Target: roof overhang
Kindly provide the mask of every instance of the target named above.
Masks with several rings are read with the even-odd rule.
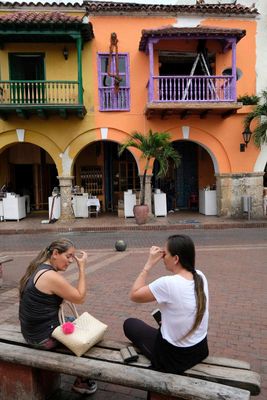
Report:
[[[235,29],[216,27],[211,27],[199,26],[191,28],[186,27],[184,28],[175,27],[171,26],[156,29],[142,30],[142,35],[139,44],[139,51],[147,51],[147,47],[150,40],[156,43],[162,40],[169,40],[194,39],[198,40],[202,39],[207,40],[217,40],[228,43],[234,40],[234,41],[238,42],[240,40],[246,35],[246,31],[242,29]],[[228,44],[223,47],[228,47]]]
[[[83,42],[87,42],[94,38],[93,28],[90,22],[83,23],[83,19],[58,12],[41,13],[37,12],[21,12],[17,13],[0,15],[0,43],[21,42],[74,42],[77,38],[81,37]]]
[[[218,115],[222,118],[226,118],[236,113],[238,109],[242,108],[243,104],[239,102],[196,102],[188,103],[190,102],[168,103],[152,103],[147,103],[145,108],[144,113],[148,119],[156,118],[165,119],[172,117],[176,117],[181,119],[185,119],[191,115],[197,116],[201,119],[205,118],[212,115]]]

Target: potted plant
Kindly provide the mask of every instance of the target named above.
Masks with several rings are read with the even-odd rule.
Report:
[[[244,106],[245,105],[257,105],[259,103],[260,97],[256,95],[250,95],[246,94],[242,96],[240,96],[237,98],[238,102],[242,102]]]
[[[252,131],[253,135],[254,142],[257,147],[260,147],[262,144],[267,143],[267,137],[266,133],[267,127],[267,90],[266,90],[262,92],[262,94],[261,103],[257,104],[253,111],[252,111],[248,114],[247,115],[244,121],[244,123],[245,129],[250,130],[250,126],[252,121],[255,119],[257,120],[257,124],[254,130]]]
[[[138,224],[142,224],[146,223],[149,211],[149,206],[145,203],[146,183],[146,177],[151,159],[157,160],[159,163],[159,171],[156,177],[161,177],[165,176],[168,170],[170,160],[172,160],[177,168],[180,163],[180,156],[171,144],[171,137],[169,133],[163,132],[153,132],[150,128],[148,134],[137,132],[132,133],[130,138],[123,144],[119,147],[119,154],[120,156],[127,147],[133,147],[137,149],[141,152],[141,157],[145,159],[145,164],[144,173],[142,179],[140,198],[140,204],[135,206],[133,211]]]

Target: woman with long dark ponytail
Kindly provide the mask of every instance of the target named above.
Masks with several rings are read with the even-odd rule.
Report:
[[[151,360],[153,368],[160,371],[179,374],[192,367],[208,356],[207,332],[208,328],[208,308],[209,304],[208,293],[208,284],[206,278],[202,272],[195,269],[195,247],[191,238],[186,235],[173,235],[168,238],[164,250],[156,246],[151,247],[148,259],[143,269],[135,280],[130,293],[131,300],[138,303],[143,303],[157,301],[161,314],[161,321],[159,330],[138,319],[130,318],[124,322],[124,333],[141,351],[145,355]],[[164,262],[166,269],[173,274],[164,276],[149,284],[145,282],[151,269],[157,265],[160,260]]]
[[[19,316],[22,334],[28,344],[38,349],[47,350],[53,349],[59,344],[51,335],[53,330],[60,324],[58,316],[59,308],[63,300],[67,300],[76,304],[81,304],[85,301],[86,295],[86,281],[85,268],[87,260],[87,254],[83,251],[75,252],[74,244],[69,239],[60,239],[52,242],[37,255],[35,259],[31,261],[24,275],[20,280],[19,291],[20,295]],[[97,385],[95,381],[85,379],[77,377],[72,388],[75,391],[82,394],[89,394],[94,393],[97,389]],[[64,277],[61,273],[65,271],[72,262],[76,262],[78,270],[78,280],[76,286],[71,285]]]

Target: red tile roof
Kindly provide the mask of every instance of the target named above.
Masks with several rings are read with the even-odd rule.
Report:
[[[15,13],[0,15],[0,24],[14,24],[18,25],[23,24],[82,24],[82,20],[80,17],[68,15],[58,12],[32,12],[24,11]]]
[[[94,37],[93,28],[91,22],[83,23],[82,18],[58,12],[43,12],[23,11],[0,15],[0,34],[3,41],[14,41],[14,39],[21,41],[26,40],[22,33],[20,36],[20,30],[24,30],[26,25],[28,32],[35,31],[35,33],[31,39],[28,34],[26,39],[40,40],[40,35],[45,36],[41,34],[43,30],[51,29],[54,33],[54,36],[63,31],[68,35],[68,31],[73,30],[80,32],[84,41],[89,41]],[[12,33],[6,33],[6,31],[12,31]]]
[[[62,7],[62,6],[66,8],[67,7],[84,7],[79,3],[72,3],[67,1],[65,2],[60,2],[60,3],[55,1],[50,3],[45,1],[34,2],[30,1],[25,1],[21,2],[15,1],[0,1],[0,7],[16,8],[27,7],[41,7],[45,6],[46,7],[51,7],[55,8]]]
[[[188,28],[184,27],[182,28],[170,26],[166,26],[156,29],[142,30],[142,34],[139,45],[139,50],[144,51],[147,45],[148,39],[152,37],[155,38],[185,38],[192,37],[197,38],[202,37],[210,38],[208,37],[217,38],[236,38],[238,42],[239,40],[246,35],[246,30],[217,27],[200,26]]]
[[[110,13],[117,13],[142,12],[150,14],[164,13],[173,14],[195,14],[238,15],[254,16],[258,14],[258,12],[255,6],[249,7],[238,4],[206,4],[184,5],[179,5],[149,4],[125,3],[104,1],[100,2],[96,1],[84,1],[87,11],[92,14],[101,13],[109,14]],[[164,0],[161,1],[164,3]]]
[[[52,4],[45,1],[36,3],[26,1],[21,3],[14,1],[0,2],[0,8],[4,9],[6,8],[19,9],[28,7],[33,8],[38,8],[42,7],[59,9],[64,8],[87,9],[90,14],[106,14],[113,13],[128,14],[134,12],[149,14],[191,14],[222,15],[228,16],[237,15],[252,17],[258,15],[258,11],[254,6],[249,7],[239,4],[208,4],[182,5],[164,5],[165,0],[161,0],[163,4],[147,4],[127,3],[104,1],[84,1],[82,5],[78,3],[72,4],[66,0],[65,4],[63,1],[59,3],[53,2]]]

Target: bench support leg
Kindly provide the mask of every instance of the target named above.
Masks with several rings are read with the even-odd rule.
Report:
[[[54,391],[60,387],[60,374],[53,372],[16,364],[5,362],[0,362],[0,374],[1,378],[0,387],[0,400],[8,399],[17,400],[43,400],[52,394]]]

